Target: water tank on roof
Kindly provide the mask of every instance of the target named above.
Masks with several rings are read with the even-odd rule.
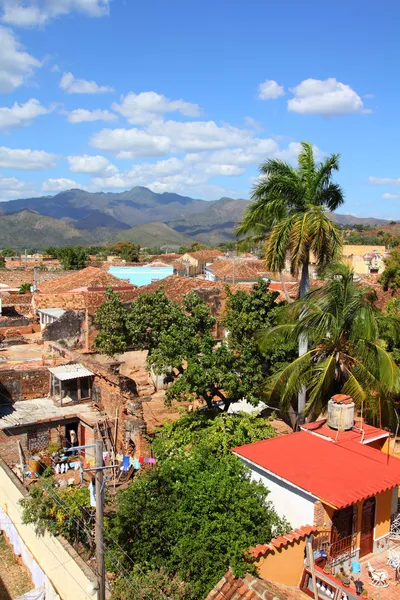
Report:
[[[327,422],[328,426],[335,430],[344,431],[349,430],[354,426],[355,404],[353,400],[350,396],[343,394],[337,394],[330,399],[328,403],[328,415]]]

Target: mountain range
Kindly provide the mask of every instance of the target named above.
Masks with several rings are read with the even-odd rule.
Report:
[[[120,193],[101,192],[93,193],[78,189],[73,189],[54,195],[8,201],[0,204],[0,247],[10,246],[16,248],[30,247],[43,248],[50,245],[66,245],[75,244],[88,245],[125,240],[137,243],[144,247],[160,246],[171,249],[197,241],[211,245],[234,240],[234,228],[249,203],[246,199],[221,198],[214,201],[206,201],[172,193],[155,193],[147,188],[139,186]],[[380,219],[355,217],[351,215],[331,214],[332,219],[342,225],[353,224],[385,225],[390,222]]]

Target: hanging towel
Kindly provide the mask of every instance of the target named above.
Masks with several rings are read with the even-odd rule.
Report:
[[[105,462],[108,457],[108,452],[103,452],[103,462]]]
[[[92,481],[89,485],[90,501],[90,506],[92,507],[96,507],[96,497],[95,490],[95,486]]]
[[[60,465],[58,462],[55,469],[56,474],[59,474],[60,472]]]
[[[145,464],[149,464],[150,459],[147,457],[145,457],[144,462]]]
[[[143,457],[139,457],[139,463],[142,465],[144,462],[144,458]]]
[[[133,465],[135,470],[139,470],[141,467],[139,460],[136,457],[133,462]]]
[[[129,470],[130,462],[130,457],[124,454],[122,464],[122,469],[123,471],[127,471]]]
[[[156,463],[156,459],[151,457],[150,459],[149,457],[149,464],[154,464]]]

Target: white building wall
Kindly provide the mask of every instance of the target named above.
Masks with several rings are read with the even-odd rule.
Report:
[[[278,515],[286,518],[289,522],[292,528],[297,528],[307,525],[313,525],[314,517],[314,504],[318,499],[310,494],[297,488],[286,482],[264,471],[245,459],[239,457],[242,461],[251,471],[251,480],[260,482],[271,492],[266,499],[272,502]]]

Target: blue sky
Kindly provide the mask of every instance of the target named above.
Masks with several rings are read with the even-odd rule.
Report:
[[[346,204],[340,211],[358,215],[399,219],[400,169],[397,147],[399,132],[398,110],[400,41],[398,34],[400,5],[393,0],[384,3],[339,0],[333,4],[313,1],[272,3],[260,0],[221,2],[205,0],[201,3],[158,0],[144,3],[133,0],[0,0],[0,200],[55,193],[76,186],[92,191],[121,191],[137,185],[213,200],[222,196],[248,197],[261,160],[276,156],[295,163],[300,141],[311,140],[319,157],[334,152],[341,153],[341,168],[337,178],[345,189]]]

